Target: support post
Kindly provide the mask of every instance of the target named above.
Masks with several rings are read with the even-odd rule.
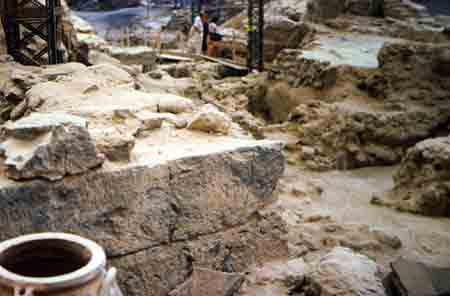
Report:
[[[8,52],[18,62],[29,65],[38,65],[46,53],[48,57],[48,64],[55,64],[61,61],[62,54],[58,52],[58,19],[57,10],[61,5],[59,0],[47,0],[43,3],[36,0],[1,0],[3,3],[1,14],[1,18],[6,37]],[[29,44],[32,43],[34,38],[39,38],[43,40],[46,45],[39,48],[30,47]]]
[[[248,37],[248,55],[247,60],[249,71],[257,69],[261,72],[264,68],[264,0],[248,0],[248,23],[247,27]]]
[[[191,10],[192,24],[194,24],[195,20],[196,17],[199,16],[202,8],[201,7],[201,0],[192,0],[191,6]]]
[[[48,22],[47,26],[48,28],[47,32],[48,44],[48,63],[51,64],[57,64],[58,60],[57,55],[57,24],[55,12],[55,4],[56,0],[46,0],[47,4]]]

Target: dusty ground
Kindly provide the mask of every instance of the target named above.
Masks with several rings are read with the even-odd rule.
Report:
[[[448,232],[450,222],[447,218],[443,219],[423,217],[371,205],[370,200],[373,195],[390,189],[393,185],[392,177],[395,167],[382,167],[368,168],[350,171],[333,171],[322,173],[308,171],[289,165],[280,185],[280,204],[286,211],[284,216],[291,228],[291,233],[295,235],[299,222],[303,218],[315,215],[329,216],[339,224],[352,224],[365,225],[371,228],[384,230],[385,232],[399,237],[403,245],[399,250],[387,252],[375,252],[375,258],[386,267],[391,261],[400,256],[427,262],[441,266],[450,266],[450,236]],[[364,251],[364,247],[361,252],[370,254],[370,247]]]

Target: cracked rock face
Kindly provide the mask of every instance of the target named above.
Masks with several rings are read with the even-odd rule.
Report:
[[[189,277],[193,265],[218,270],[242,271],[251,265],[287,255],[286,227],[281,217],[274,213],[260,211],[274,201],[273,193],[284,170],[284,158],[278,145],[231,139],[219,147],[213,143],[202,144],[202,151],[191,156],[179,157],[146,163],[137,163],[109,170],[108,166],[56,182],[37,180],[23,182],[3,181],[0,187],[0,225],[4,225],[0,234],[1,240],[32,232],[53,231],[71,232],[94,240],[104,246],[112,264],[119,269],[120,283],[127,295],[147,295],[164,296],[181,284]],[[30,218],[17,220],[17,216]]]
[[[6,173],[8,177],[17,180],[30,179],[41,177],[53,181],[61,179],[67,175],[73,175],[83,173],[93,168],[100,166],[103,162],[103,158],[99,155],[86,127],[86,122],[84,119],[62,113],[58,114],[40,114],[36,113],[29,117],[6,125],[7,140],[2,143],[1,148],[5,159]]]

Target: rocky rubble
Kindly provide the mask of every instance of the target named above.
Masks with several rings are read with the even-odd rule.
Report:
[[[331,156],[331,158],[322,157],[322,161],[325,167],[331,163],[333,168],[348,169],[378,165],[391,165],[400,162],[406,150],[416,143],[432,135],[439,130],[440,126],[445,125],[448,121],[450,114],[448,109],[421,111],[400,112],[378,111],[367,111],[353,110],[345,106],[310,103],[301,105],[292,113],[291,121],[301,124],[296,128],[299,135],[299,145],[317,147],[317,154],[312,157]],[[317,119],[309,120],[314,114],[318,114]]]
[[[378,56],[380,67],[362,83],[361,87],[366,88],[370,95],[377,97],[399,100],[412,100],[420,103],[429,105],[445,103],[446,99],[450,90],[450,79],[447,72],[450,47],[444,44],[440,45],[409,43],[405,44],[386,44],[380,51]]]
[[[308,2],[307,11],[305,18],[312,21],[323,21],[329,19],[335,18],[342,14],[347,13],[357,15],[377,17],[390,17],[399,19],[403,19],[428,16],[427,9],[423,6],[415,4],[411,1],[393,0],[387,0],[383,1],[377,0],[361,0],[339,1],[335,0],[329,1],[317,0]]]
[[[331,63],[312,60],[302,57],[301,50],[285,50],[279,54],[275,63],[277,70],[275,73],[274,79],[286,81],[293,88],[302,86],[307,87],[311,87],[317,89],[329,88],[336,85],[338,70],[336,66],[331,65]]]
[[[323,39],[320,49],[313,48],[302,52],[295,50],[285,50],[279,56],[276,62],[277,67],[271,74],[273,87],[269,87],[264,97],[260,98],[256,108],[249,109],[255,114],[259,114],[274,122],[285,122],[286,131],[299,139],[296,143],[287,147],[292,151],[298,151],[299,162],[310,168],[322,170],[328,168],[348,169],[380,165],[390,165],[399,163],[408,148],[421,141],[434,135],[448,133],[449,110],[450,85],[446,75],[448,47],[443,44],[391,43],[385,44],[378,53],[378,67],[366,69],[358,68],[359,63],[370,65],[370,55],[358,57],[329,58],[325,48],[332,39]],[[347,54],[348,50],[344,47],[335,49]],[[347,60],[351,65],[344,65]]]
[[[308,1],[274,0],[267,4],[267,37],[273,41],[290,43],[267,73],[243,74],[214,63],[197,61],[162,65],[154,64],[155,52],[145,48],[97,47],[89,53],[87,66],[75,63],[42,68],[24,67],[2,59],[0,70],[3,126],[1,141],[2,160],[0,179],[0,240],[28,232],[65,231],[93,238],[106,248],[109,262],[118,268],[120,284],[127,295],[183,296],[192,295],[385,295],[381,282],[381,272],[392,259],[404,254],[431,257],[436,260],[448,253],[447,222],[430,232],[428,220],[417,220],[370,206],[367,197],[393,186],[389,174],[373,177],[379,170],[340,172],[315,172],[307,170],[352,169],[370,166],[401,164],[395,176],[395,188],[384,196],[374,197],[373,202],[425,215],[448,216],[447,156],[448,138],[426,139],[449,134],[448,41],[434,19],[425,18],[420,9],[387,0],[382,8],[374,1]],[[93,29],[78,23],[78,33],[89,35]],[[279,142],[253,140],[267,138],[285,141],[285,151]],[[229,22],[242,25],[245,18],[241,15]],[[288,160],[287,172],[280,183],[285,167],[285,154]],[[145,73],[140,68],[149,61]],[[297,174],[287,177],[294,168]]]
[[[250,265],[287,256],[286,227],[278,213],[265,209],[277,199],[273,193],[284,170],[284,157],[279,143],[267,141],[258,142],[242,134],[240,128],[224,113],[209,105],[199,107],[191,100],[176,95],[135,89],[135,78],[118,66],[111,64],[100,64],[88,67],[78,64],[68,64],[42,68],[17,66],[8,62],[3,67],[6,80],[3,97],[22,105],[15,121],[9,121],[3,125],[2,150],[3,157],[1,199],[5,203],[1,208],[2,240],[27,232],[58,231],[75,233],[94,239],[105,247],[112,264],[120,269],[120,284],[128,295],[166,295],[188,279],[194,266],[213,270],[242,272]],[[16,221],[18,216],[26,216],[30,219]]]
[[[241,295],[249,296],[266,295],[310,295],[314,296],[327,295],[386,295],[381,280],[381,276],[380,267],[372,260],[365,256],[354,252],[347,248],[337,247],[315,261],[310,263],[306,263],[301,259],[295,259],[285,262],[280,262],[265,264],[264,266],[250,270],[249,274],[243,288],[241,290]]]

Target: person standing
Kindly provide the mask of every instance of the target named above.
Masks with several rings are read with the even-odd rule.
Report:
[[[201,18],[203,27],[202,44],[202,52],[203,54],[207,54],[208,48],[209,28],[209,22],[207,13],[203,12],[202,14],[201,12]]]
[[[202,19],[201,16],[197,16],[194,21],[194,23],[189,33],[189,52],[193,54],[201,54],[202,49],[203,25]]]

